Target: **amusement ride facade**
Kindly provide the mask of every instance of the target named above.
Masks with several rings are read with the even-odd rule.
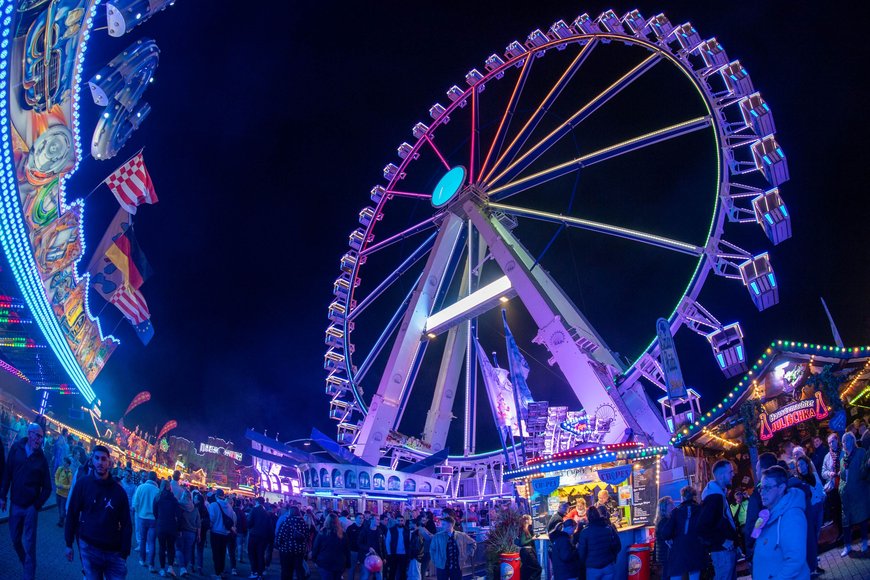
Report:
[[[711,273],[743,285],[759,311],[778,303],[778,284],[767,252],[748,251],[726,240],[726,225],[756,223],[774,245],[791,236],[790,217],[777,187],[789,178],[785,157],[776,140],[772,113],[741,62],[730,57],[715,38],[706,39],[689,23],[674,25],[662,14],[646,20],[635,9],[620,18],[610,10],[593,19],[584,13],[571,23],[562,20],[509,45],[447,91],[447,100],[429,108],[429,120],[412,126],[412,140],[400,144],[397,159],[383,168],[384,182],[373,187],[341,261],[330,304],[324,365],[331,417],[338,422],[338,441],[368,464],[397,466],[418,461],[448,447],[448,435],[461,429],[462,450],[449,456],[450,465],[476,470],[504,462],[504,449],[476,450],[478,428],[477,395],[482,352],[474,346],[505,304],[521,305],[534,327],[534,342],[546,348],[550,364],[587,414],[607,414],[609,427],[595,442],[614,445],[630,436],[648,445],[666,445],[681,417],[672,413],[682,403],[698,411],[693,390],[660,406],[647,394],[647,387],[668,391],[659,339],[655,337],[633,362],[615,353],[578,304],[583,299],[565,290],[564,263],[546,261],[551,246],[563,230],[580,230],[685,257],[689,276],[666,321],[672,336],[684,327],[709,340],[714,362],[729,378],[747,369],[741,325],[721,322],[698,301]],[[660,158],[681,168],[705,163],[708,188],[685,196],[706,203],[709,226],[695,242],[661,234],[654,223],[647,230],[584,215],[587,199],[577,199],[578,186],[592,170],[626,172],[641,155],[653,156],[635,166],[638,172],[655,166]],[[652,94],[665,101],[659,111],[629,102]],[[609,107],[617,107],[625,122],[596,122]],[[419,440],[400,434],[417,428]],[[592,82],[610,72],[602,88]],[[645,187],[645,175],[637,175],[636,186]],[[415,405],[428,401],[425,417]],[[654,117],[636,120],[631,110]],[[555,224],[557,231],[541,230],[542,224]]]

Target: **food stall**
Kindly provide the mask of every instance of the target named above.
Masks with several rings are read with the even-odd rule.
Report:
[[[684,451],[690,476],[697,486],[703,486],[709,478],[710,466],[720,458],[731,459],[736,465],[735,487],[751,488],[755,484],[752,464],[756,455],[769,450],[787,459],[793,456],[793,448],[805,445],[816,435],[823,440],[829,432],[842,432],[853,419],[866,415],[870,376],[870,347],[844,347],[778,340],[770,343],[743,377],[718,404],[708,411],[677,427],[671,443]],[[806,455],[812,456],[814,449],[806,448]]]
[[[629,551],[632,545],[648,543],[652,537],[648,528],[654,526],[659,489],[660,460],[669,448],[662,446],[647,446],[637,441],[611,444],[590,444],[555,454],[551,457],[531,460],[525,466],[505,472],[505,479],[514,482],[521,497],[529,501],[533,519],[535,536],[540,545],[538,551],[539,556],[546,554],[547,533],[546,524],[562,502],[568,502],[574,507],[579,499],[583,499],[589,507],[595,506],[601,491],[606,491],[610,498],[606,507],[620,538],[622,549],[617,560],[617,578],[627,578]]]

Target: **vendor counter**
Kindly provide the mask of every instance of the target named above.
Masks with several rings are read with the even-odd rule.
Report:
[[[616,561],[616,567],[614,580],[627,580],[628,576],[629,556],[629,550],[633,545],[638,544],[645,543],[648,537],[646,527],[642,525],[636,525],[616,529],[621,543],[621,549]],[[546,535],[535,537],[535,543],[539,561],[543,570],[542,580],[546,580],[553,577],[550,571],[549,560],[549,545],[550,541]]]

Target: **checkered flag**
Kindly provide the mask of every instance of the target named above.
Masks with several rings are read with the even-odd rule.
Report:
[[[153,204],[159,202],[152,183],[144,163],[143,154],[139,152],[110,175],[104,181],[116,198],[121,207],[131,214],[136,214],[136,207],[144,203]]]

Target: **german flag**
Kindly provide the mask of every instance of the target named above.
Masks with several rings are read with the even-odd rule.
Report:
[[[121,272],[125,284],[137,290],[139,289],[152,272],[151,268],[136,240],[133,228],[129,226],[122,236],[117,237],[106,251],[105,255]]]

